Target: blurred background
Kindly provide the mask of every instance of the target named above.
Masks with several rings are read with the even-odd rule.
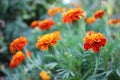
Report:
[[[74,7],[77,4],[79,4],[89,15],[86,16],[91,16],[93,12],[101,8],[99,7],[102,6],[102,0],[0,0],[0,69],[1,71],[4,67],[8,67],[10,59],[11,59],[11,55],[9,51],[9,46],[11,41],[16,38],[22,35],[26,35],[26,36],[31,34],[32,30],[32,28],[30,26],[31,22],[35,20],[42,20],[48,17],[47,10],[54,7],[66,7],[70,6]],[[110,6],[109,8],[108,15],[109,13],[109,18],[120,18],[120,0],[111,0],[109,1],[108,1]],[[4,77],[4,73],[0,72],[0,76],[3,75]],[[105,1],[107,0],[103,0]],[[88,9],[89,7],[89,11]],[[1,78],[0,80],[2,80]]]

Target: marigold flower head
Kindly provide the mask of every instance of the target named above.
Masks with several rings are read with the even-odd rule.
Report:
[[[49,30],[53,25],[54,27],[54,21],[49,19],[46,19],[42,21],[39,23],[39,28],[42,30]]]
[[[57,41],[61,39],[60,36],[60,32],[58,31],[56,31],[50,34],[46,34],[42,36],[39,38],[38,39],[37,44],[36,42],[36,47],[40,49],[41,50],[48,50],[48,47],[51,46],[55,45],[57,42]]]
[[[53,16],[58,13],[63,12],[67,9],[66,8],[54,7],[56,8],[51,8],[48,10],[48,14],[49,16]]]
[[[103,17],[104,15],[104,10],[98,10],[100,11],[96,11],[94,15],[95,18],[98,19]]]
[[[65,23],[72,23],[72,22],[80,19],[80,15],[82,17],[86,17],[84,16],[85,12],[80,8],[76,8],[68,10],[65,14],[63,14],[62,22]]]
[[[120,24],[120,19],[112,19],[107,22],[111,25]]]
[[[19,51],[14,55],[13,55],[12,59],[9,66],[10,66],[11,69],[13,69],[18,66],[18,65],[22,63],[22,62],[25,58],[25,56],[23,52]]]
[[[19,51],[23,49],[27,44],[28,42],[26,38],[22,36],[23,37],[20,37],[14,40],[10,43],[10,48],[9,46],[10,51],[12,54],[16,52],[18,50]]]
[[[106,39],[103,34],[99,33],[92,33],[91,35],[87,35],[84,39],[84,49],[87,50],[91,49],[95,52],[99,52],[101,47],[101,46],[105,46],[106,42]]]
[[[94,17],[90,17],[85,20],[87,22],[85,23],[91,24],[95,22],[96,20],[96,18]]]
[[[39,76],[43,79],[41,80],[50,80],[50,76],[47,72],[42,70],[39,75],[41,75]]]
[[[31,23],[31,27],[34,28],[39,26],[39,22],[40,21],[36,20]]]

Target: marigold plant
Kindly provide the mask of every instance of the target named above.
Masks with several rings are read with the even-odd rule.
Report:
[[[42,21],[39,23],[39,28],[42,30],[49,30],[53,25],[54,27],[54,21],[50,19],[46,19]]]
[[[63,14],[62,22],[65,23],[71,23],[76,20],[79,20],[81,15],[81,17],[86,17],[84,16],[85,12],[80,8],[73,8],[75,9],[71,9],[67,11],[67,12]]]
[[[103,34],[99,33],[93,33],[89,35],[87,35],[84,39],[84,49],[87,50],[91,49],[95,52],[99,52],[101,47],[101,46],[105,46],[106,42],[106,39]]]
[[[26,38],[23,36],[20,37],[14,40],[10,43],[10,48],[9,46],[10,51],[12,54],[16,52],[16,51],[20,51],[21,50],[26,46],[28,42]]]
[[[50,80],[50,76],[47,72],[42,70],[39,74],[42,79],[43,80]]]
[[[36,47],[40,49],[41,50],[48,50],[48,47],[51,46],[55,45],[57,42],[57,41],[61,39],[60,36],[60,32],[58,31],[56,31],[50,34],[46,34],[38,38],[38,40],[36,44]]]
[[[25,58],[25,56],[23,52],[22,51],[18,51],[15,55],[13,55],[12,59],[9,66],[10,66],[11,69],[13,69],[18,66],[18,65],[22,63],[22,62]]]
[[[94,17],[97,19],[102,18],[104,15],[104,10],[99,10],[94,13]]]

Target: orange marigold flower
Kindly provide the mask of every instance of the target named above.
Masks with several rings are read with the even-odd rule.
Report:
[[[91,18],[87,18],[86,21],[85,19],[86,23],[91,24],[95,22],[96,20],[96,18],[94,17],[89,17]]]
[[[114,25],[119,23],[120,25],[120,19],[112,19],[107,22],[111,25]]]
[[[39,26],[39,21],[36,20],[31,23],[31,27],[34,28]]]
[[[51,46],[55,45],[57,42],[57,41],[61,39],[60,36],[60,32],[58,31],[56,31],[50,34],[46,34],[42,36],[39,38],[38,39],[37,44],[36,42],[36,47],[40,49],[41,50],[48,50],[48,47]]]
[[[105,46],[106,42],[106,39],[103,34],[99,33],[92,33],[91,35],[87,35],[84,39],[84,49],[87,50],[91,49],[95,52],[99,52],[100,51],[100,47],[103,46]]]
[[[76,8],[68,10],[65,14],[63,14],[62,22],[65,23],[71,23],[76,20],[79,20],[80,18],[80,16],[85,17],[84,15],[84,11],[80,8]]]
[[[31,58],[32,57],[32,53],[28,50],[26,52],[28,56],[28,58]]]
[[[18,65],[22,63],[22,62],[25,58],[25,56],[23,52],[19,51],[14,55],[13,55],[12,59],[9,66],[10,66],[11,69],[13,69],[18,66]]]
[[[18,51],[23,49],[27,44],[28,42],[26,38],[22,36],[23,37],[18,38],[14,40],[13,39],[13,43],[12,41],[9,48],[10,50],[10,51],[12,54],[16,52],[18,49]]]
[[[41,21],[39,24],[40,29],[43,30],[49,30],[53,25],[54,27],[54,21],[49,19],[44,19],[46,20]]]
[[[43,80],[50,80],[50,74],[49,76],[48,72],[44,71],[41,71],[40,74],[39,74],[42,79]]]
[[[98,19],[103,17],[104,15],[104,10],[98,10],[100,11],[96,11],[94,15],[95,18]]]

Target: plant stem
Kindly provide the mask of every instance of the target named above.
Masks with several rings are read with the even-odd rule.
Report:
[[[107,14],[104,19],[105,23],[105,31],[108,38],[109,40],[111,36],[111,34],[110,29],[108,23],[108,19]]]
[[[69,25],[70,24],[66,24],[66,26],[70,34],[72,34],[72,32]]]
[[[99,58],[98,58],[98,55],[96,55],[95,59],[96,59],[96,65],[95,65],[95,69],[94,69],[94,76],[97,73],[98,65],[99,65]],[[98,53],[97,53],[98,54]]]
[[[84,74],[81,80],[85,80],[85,79],[89,74],[92,70],[93,69],[91,69],[87,71],[85,75]]]
[[[25,54],[26,55],[28,60],[39,69],[42,70],[43,70],[41,67],[36,64],[35,63],[32,59],[28,57],[27,50],[28,49],[24,48]]]
[[[86,33],[85,28],[85,23],[83,18],[82,20],[78,21],[78,25],[81,37],[83,39]]]

